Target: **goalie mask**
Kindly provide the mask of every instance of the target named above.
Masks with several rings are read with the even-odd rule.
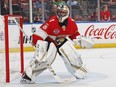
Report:
[[[63,23],[65,19],[67,19],[69,15],[69,8],[65,5],[59,5],[57,9],[57,16],[60,23]]]

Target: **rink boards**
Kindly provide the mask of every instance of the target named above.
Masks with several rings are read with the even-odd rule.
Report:
[[[77,22],[78,29],[81,34],[81,35],[85,36],[89,37],[88,36],[93,38],[94,44],[95,42],[94,48],[101,48],[116,47],[116,22],[94,22],[96,23],[90,22],[86,23],[80,22],[78,24]],[[20,40],[19,42],[19,38],[17,39],[14,37],[19,37],[17,33],[19,32],[17,26],[13,24],[11,25],[9,25],[9,30],[10,46],[10,52],[15,51],[19,51],[19,45],[18,47]],[[28,36],[31,41],[31,39],[32,31],[38,29],[40,28],[38,27],[42,24],[24,24],[23,27],[23,29]],[[25,46],[24,50],[27,51],[32,51],[34,50],[30,43],[31,43],[24,35],[23,39],[24,37],[24,48]],[[2,31],[0,31],[0,39],[1,43],[3,40],[3,36],[1,35],[4,35],[4,32]],[[76,48],[80,48],[78,45]],[[15,44],[14,42],[15,40]]]

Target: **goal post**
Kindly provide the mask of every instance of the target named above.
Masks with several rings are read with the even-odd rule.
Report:
[[[6,79],[6,82],[10,82],[10,55],[9,57],[10,52],[9,43],[11,39],[9,37],[9,20],[12,20],[15,24],[16,26],[20,26],[22,29],[23,27],[23,20],[21,16],[11,16],[7,15],[3,16],[0,15],[0,22],[4,24],[1,24],[0,26],[3,26],[1,27],[0,28],[2,29],[0,29],[3,33],[3,36],[2,36],[4,39],[4,46],[5,44],[4,49],[1,50],[5,50],[2,52],[4,52],[5,58],[5,70],[6,76],[5,74]],[[19,27],[18,27],[20,35],[19,33],[19,40],[20,48],[19,46],[20,50],[20,53],[19,51],[20,55],[20,63],[19,68],[20,66],[20,72],[23,73],[24,71],[24,55],[23,40],[23,33],[20,29]],[[17,20],[17,23],[14,22]],[[19,23],[19,25],[16,24]],[[15,38],[15,35],[14,36]]]

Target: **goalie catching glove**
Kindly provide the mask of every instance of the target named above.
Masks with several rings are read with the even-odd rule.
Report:
[[[73,40],[75,43],[83,48],[92,48],[94,46],[94,42],[93,41],[90,37],[78,36],[79,37],[75,37],[77,38]]]

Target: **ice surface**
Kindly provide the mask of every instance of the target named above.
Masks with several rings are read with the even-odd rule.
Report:
[[[58,87],[56,86],[65,87],[116,87],[116,55],[116,48],[102,48],[100,49],[80,49],[78,50],[81,55],[83,60],[86,65],[86,66],[89,71],[86,76],[85,79],[78,79],[77,81],[70,83],[58,83],[54,78],[51,73],[47,70],[45,71],[36,78],[36,83],[34,84],[21,84],[20,81],[20,74],[17,74],[17,77],[13,78],[10,83],[0,82],[0,87]],[[62,77],[63,78],[67,77],[71,77],[72,75],[67,72],[67,70],[64,65],[63,62],[59,56],[58,55],[55,61],[52,66],[54,68],[58,75]],[[33,55],[33,53],[28,52],[26,53],[25,54],[25,66],[27,65],[30,59]],[[16,63],[18,62],[14,60],[12,62]],[[1,69],[0,71],[1,73]],[[0,79],[2,79],[1,77]]]

